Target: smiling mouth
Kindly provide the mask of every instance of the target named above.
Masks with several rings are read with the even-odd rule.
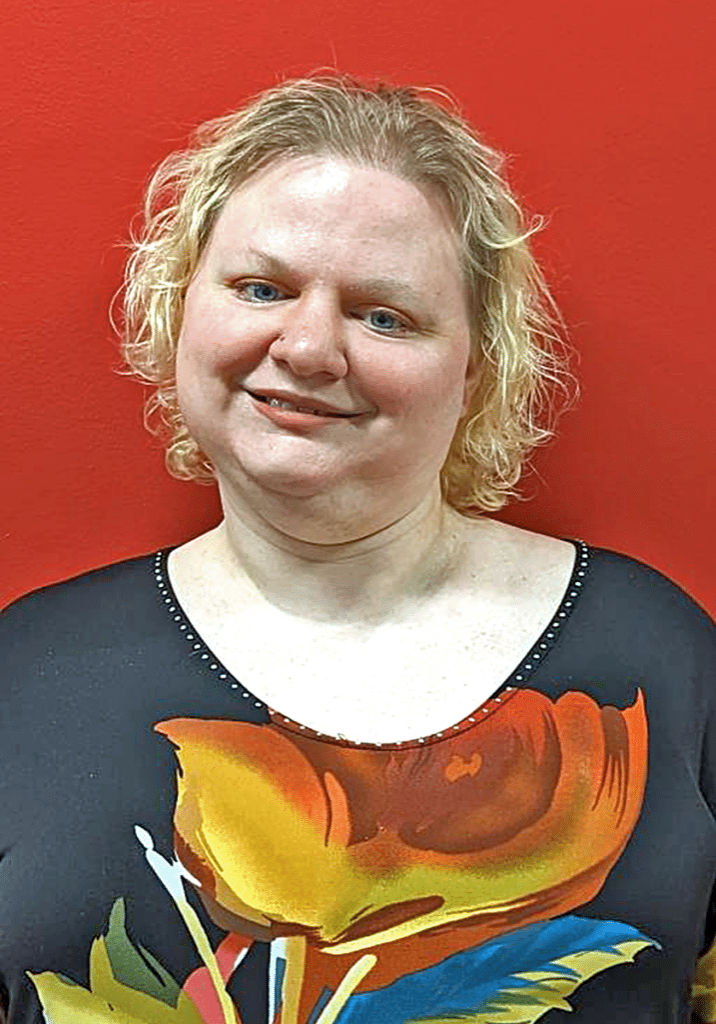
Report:
[[[350,418],[357,414],[351,413],[347,413],[331,412],[294,403],[285,399],[273,397],[262,396],[253,392],[249,391],[247,392],[257,401],[275,408],[279,408],[295,412],[323,417],[340,418]]]

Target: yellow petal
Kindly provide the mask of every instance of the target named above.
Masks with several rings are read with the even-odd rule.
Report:
[[[34,975],[28,972],[36,988],[47,1018],[54,1024],[102,1024],[105,1020],[109,1024],[205,1024],[194,1003],[185,993],[181,993],[176,1007],[172,1007],[144,993],[133,989],[117,981],[112,972],[104,940],[100,938],[94,941],[90,953],[90,992],[79,984],[74,984],[51,972]]]
[[[36,987],[46,1018],[54,1024],[104,1024],[156,1024],[153,1018],[135,1016],[124,1011],[116,1006],[111,1006],[103,999],[82,987],[68,982],[52,972],[46,972],[36,975],[28,974]]]
[[[697,962],[695,978],[692,987],[693,1010],[703,1024],[716,1024],[716,941]]]
[[[159,728],[177,744],[181,771],[178,778],[178,799],[175,817],[179,851],[186,865],[218,903],[232,913],[266,926],[278,921],[296,923],[307,931],[333,932],[344,928],[345,916],[357,904],[363,904],[370,882],[369,875],[356,871],[344,843],[331,841],[329,796],[310,765],[289,742],[285,751],[281,749],[281,737],[261,727],[241,723],[191,722],[168,722]],[[268,739],[286,759],[292,757],[296,764],[290,766],[294,792],[289,799],[281,786],[252,755],[252,745]],[[229,752],[225,751],[222,734],[230,728],[237,738]]]

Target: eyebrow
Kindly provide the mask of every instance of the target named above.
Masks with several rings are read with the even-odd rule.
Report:
[[[290,274],[290,269],[288,265],[279,258],[261,249],[249,246],[247,250],[249,256],[254,258],[260,266],[270,272],[274,272],[282,275],[286,275]]]
[[[385,296],[393,299],[399,303],[404,303],[409,306],[420,307],[424,305],[424,296],[405,282],[392,278],[375,277],[362,280],[348,286],[347,290],[352,293]]]
[[[424,296],[406,282],[390,277],[373,277],[359,280],[347,285],[346,291],[357,296],[370,295],[379,295],[410,306],[422,308],[424,304]],[[248,255],[255,260],[260,268],[283,277],[292,277],[293,273],[291,267],[280,258],[264,250],[249,246],[247,250]]]

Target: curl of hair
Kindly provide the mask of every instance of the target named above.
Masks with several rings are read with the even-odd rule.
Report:
[[[423,189],[437,192],[446,203],[459,240],[471,314],[473,358],[482,371],[468,412],[459,423],[440,476],[445,500],[464,515],[497,510],[513,495],[529,452],[552,436],[556,412],[555,393],[569,400],[571,378],[564,359],[560,317],[529,247],[529,238],[542,225],[538,218],[528,224],[502,174],[504,158],[486,145],[458,112],[451,98],[436,90],[367,84],[345,76],[325,75],[284,82],[250,100],[242,109],[199,126],[188,149],[170,154],[155,171],[146,191],[141,232],[133,237],[123,293],[122,348],[130,372],[155,388],[144,410],[148,427],[167,436],[166,464],[171,474],[179,478],[212,481],[212,465],[188,432],[177,399],[175,361],[185,294],[216,220],[231,193],[260,170],[280,161],[307,155],[332,156],[393,172]]]

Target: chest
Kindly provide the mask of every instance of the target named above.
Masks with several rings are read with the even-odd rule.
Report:
[[[236,680],[270,708],[318,732],[370,743],[384,743],[428,736],[463,720],[497,691],[540,640],[568,594],[575,565],[575,546],[549,538],[527,542],[487,522],[486,541],[478,546],[472,532],[462,543],[448,544],[445,557],[412,573],[410,588],[402,578],[391,582],[394,603],[371,604],[370,579],[396,575],[396,568],[376,566],[373,577],[347,575],[337,586],[335,570],[321,578],[334,601],[321,606],[316,574],[290,581],[288,601],[279,587],[279,600],[270,601],[226,572],[225,560],[191,544],[173,553],[169,568],[174,591],[195,633]]]
[[[320,732],[371,742],[383,742],[432,734],[466,717],[501,686],[543,633],[553,610],[537,599],[517,603],[446,602],[409,622],[372,629],[314,629],[289,617],[267,620],[246,610],[239,618],[207,621],[203,637],[226,668],[249,690],[273,709]]]

